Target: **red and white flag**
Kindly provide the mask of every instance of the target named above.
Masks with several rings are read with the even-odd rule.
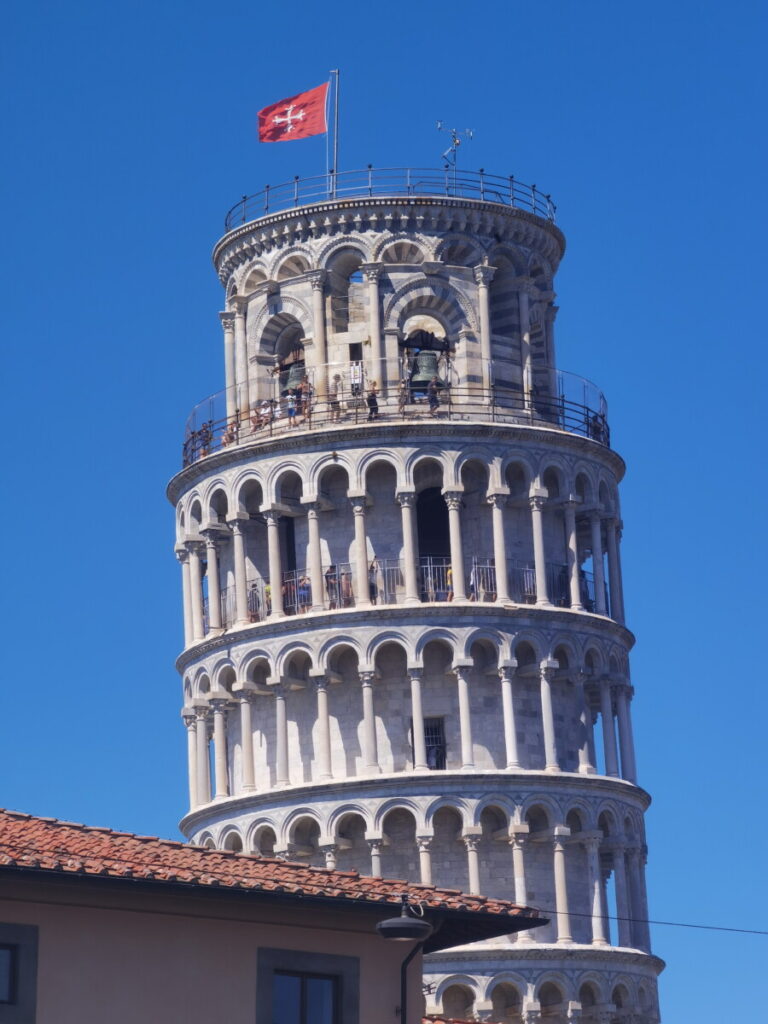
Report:
[[[258,112],[258,133],[260,142],[271,142],[295,140],[327,132],[326,103],[328,87],[327,82],[320,86],[268,106]]]

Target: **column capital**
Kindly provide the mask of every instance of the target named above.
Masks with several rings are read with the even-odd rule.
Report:
[[[314,682],[317,690],[327,690],[329,685],[329,681],[325,673],[311,673],[310,676]]]
[[[234,331],[234,321],[235,317],[233,311],[220,311],[219,316],[220,320],[225,331]]]
[[[348,500],[353,510],[353,514],[357,516],[365,514],[367,502],[366,501],[366,495],[352,494],[348,494]]]
[[[312,271],[306,275],[306,279],[311,283],[313,290],[321,290],[323,287],[327,279],[327,271],[323,269]]]
[[[383,838],[373,838],[371,839],[366,839],[365,841],[369,849],[372,853],[376,853],[380,852],[383,842]]]
[[[482,264],[473,268],[475,280],[478,285],[487,286],[491,281],[497,268],[486,264]]]
[[[205,545],[205,540],[201,537],[197,537],[195,538],[188,539],[183,542],[184,546],[189,554],[201,554],[201,549],[204,549]]]
[[[449,510],[454,511],[461,509],[462,505],[463,492],[458,490],[445,490],[441,493]]]
[[[208,702],[214,713],[226,711],[228,707],[232,705],[233,702],[230,694],[226,692],[219,692],[213,691],[208,698]]]
[[[375,671],[362,671],[358,670],[359,679],[362,686],[367,686],[372,685],[375,675]]]
[[[193,705],[193,710],[197,721],[200,722],[207,723],[210,718],[211,710],[207,701],[196,700]]]
[[[259,693],[257,687],[250,681],[239,683],[235,683],[232,688],[233,695],[239,702],[251,702]]]
[[[189,551],[182,542],[174,547],[174,552],[175,556],[182,565],[187,563],[189,559]]]
[[[188,730],[196,724],[196,713],[194,708],[187,706],[182,708],[180,713],[185,725]]]
[[[545,658],[540,663],[539,667],[540,675],[545,678],[551,680],[554,674],[559,669],[559,663],[553,659],[549,658]]]
[[[420,680],[423,674],[423,666],[407,666],[407,673],[410,679],[416,679]]]
[[[366,281],[370,283],[377,283],[384,268],[384,264],[379,262],[373,262],[371,263],[363,263],[360,267]]]
[[[248,302],[247,298],[244,296],[235,295],[231,297],[230,301],[233,307],[235,317],[240,318],[244,317],[247,308]]]
[[[471,834],[463,834],[461,837],[467,850],[476,851],[481,839],[481,835]]]
[[[548,499],[546,495],[542,494],[533,494],[529,496],[529,504],[532,511],[541,511],[546,506]]]
[[[430,852],[432,842],[434,837],[430,835],[416,836],[416,844],[419,851]]]
[[[264,518],[268,525],[271,523],[277,523],[283,514],[281,509],[276,506],[262,506],[260,509],[260,513]]]
[[[488,493],[486,497],[486,501],[493,509],[502,509],[506,507],[509,499],[509,491],[497,490]]]
[[[415,491],[398,491],[396,494],[396,499],[401,507],[408,507],[412,508],[415,507],[417,497]]]
[[[249,521],[249,517],[244,515],[235,515],[227,518],[226,523],[233,534],[241,533],[245,524]]]

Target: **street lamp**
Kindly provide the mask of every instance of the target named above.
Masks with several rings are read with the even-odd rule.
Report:
[[[422,950],[424,943],[434,931],[433,926],[421,916],[415,916],[415,911],[409,908],[407,894],[401,894],[402,903],[400,916],[383,920],[376,924],[376,930],[381,937],[392,941],[409,942],[417,943],[403,961],[401,965],[400,980],[401,987],[400,1000],[400,1024],[407,1024],[407,970],[414,957]]]

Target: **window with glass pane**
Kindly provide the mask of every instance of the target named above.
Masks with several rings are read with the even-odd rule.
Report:
[[[338,1024],[338,978],[331,975],[321,975],[302,972],[276,971],[273,978],[273,1005],[272,1024]]]
[[[0,1004],[12,1004],[16,1002],[17,975],[18,946],[3,943],[0,947]]]

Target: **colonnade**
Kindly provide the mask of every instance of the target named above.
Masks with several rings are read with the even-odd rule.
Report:
[[[220,594],[220,545],[231,541],[236,615],[234,628],[242,628],[250,623],[246,564],[245,517],[234,516],[225,524],[210,524],[196,537],[180,541],[174,550],[182,568],[185,648],[203,639],[206,633],[216,635],[224,630]],[[621,523],[615,516],[593,509],[589,513],[596,613],[624,622],[619,545]],[[400,490],[394,495],[400,508],[402,545],[403,603],[409,605],[421,604],[416,535],[416,491]],[[468,601],[462,525],[462,491],[446,489],[442,494],[447,505],[454,604]],[[492,539],[496,589],[495,605],[512,606],[508,572],[499,568],[508,566],[504,509],[509,499],[506,492],[495,491],[486,497],[492,511]],[[319,516],[323,506],[317,499],[301,499],[307,515],[308,557],[307,571],[311,589],[311,610],[320,611],[326,607],[322,559],[322,543]],[[355,558],[355,607],[366,608],[371,605],[368,581],[368,536],[365,494],[349,494],[354,526],[353,547]],[[278,524],[285,509],[267,504],[260,510],[266,524],[269,584],[271,599],[270,620],[285,616],[283,601],[283,571]],[[553,608],[552,596],[549,592],[543,509],[549,504],[544,494],[535,494],[529,499],[537,607]],[[571,611],[584,612],[581,565],[578,548],[576,502],[571,499],[562,505],[566,535],[567,575]],[[207,564],[208,588],[208,627],[206,632],[203,613],[202,558]],[[607,556],[611,609],[607,608],[602,535],[604,527],[607,539]]]
[[[250,376],[246,324],[250,298],[234,295],[230,301],[232,308],[219,314],[224,334],[225,389],[227,398],[227,419],[234,418],[238,410],[245,415],[258,397],[255,383]],[[316,394],[322,399],[327,394],[328,332],[325,305],[328,271],[321,268],[304,273],[293,280],[296,285],[308,280],[312,290],[311,314],[312,344],[312,366],[319,375],[315,379]],[[383,383],[392,375],[387,373],[387,355],[384,348],[384,334],[382,330],[380,280],[388,265],[382,262],[364,262],[359,267],[366,285],[368,314],[368,335],[370,339],[369,379]],[[490,369],[492,358],[492,339],[489,288],[496,268],[483,263],[471,269],[477,286],[474,301],[477,317],[484,389],[487,393],[491,386]],[[519,294],[521,324],[527,321],[528,295],[536,292],[528,279],[522,277],[513,284]],[[257,294],[266,301],[287,282],[265,281]],[[430,262],[431,274],[441,265],[437,262]],[[521,382],[525,379],[521,367]],[[528,347],[530,363],[530,341]]]
[[[193,809],[215,799],[223,799],[241,792],[269,791],[272,787],[270,778],[257,781],[253,752],[253,702],[275,701],[269,728],[274,724],[274,789],[291,785],[288,737],[288,705],[291,689],[298,684],[292,680],[258,687],[250,681],[233,685],[232,692],[215,690],[206,698],[197,698],[181,712],[190,735],[189,752],[190,805]],[[582,737],[578,752],[578,773],[587,775],[596,774],[592,703],[599,697],[604,756],[604,775],[636,782],[636,768],[630,713],[631,687],[624,677],[608,675],[597,679],[582,672],[573,674],[580,708]],[[554,659],[546,659],[538,668],[541,719],[546,773],[562,771],[555,726],[553,687],[559,667]],[[514,697],[517,664],[511,659],[499,670],[505,759],[504,771],[525,771],[529,767],[522,764],[518,746],[518,723]],[[315,751],[316,766],[315,781],[324,782],[332,779],[328,677],[322,673],[313,673],[308,681],[316,690]],[[363,775],[382,772],[377,745],[374,670],[360,671]],[[461,758],[450,770],[475,771],[470,695],[471,660],[459,661],[451,670],[457,682]],[[430,772],[425,738],[421,667],[408,667],[413,748],[413,773]],[[240,721],[242,778],[237,785],[230,779],[227,716],[238,710]],[[208,752],[211,736],[214,750],[214,787],[212,795]],[[529,679],[536,666],[526,666],[522,671]]]

